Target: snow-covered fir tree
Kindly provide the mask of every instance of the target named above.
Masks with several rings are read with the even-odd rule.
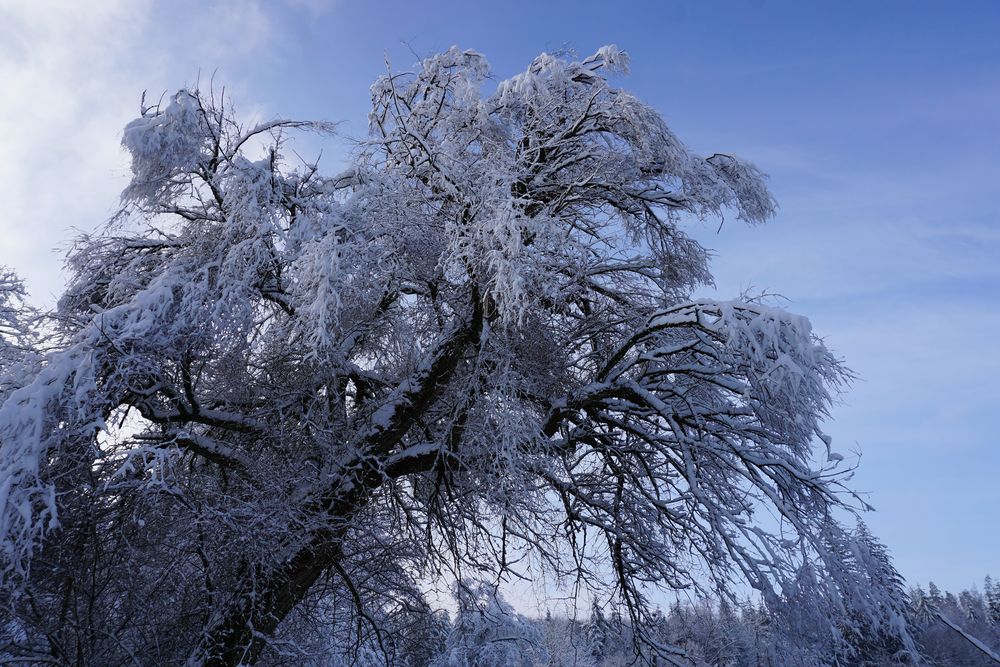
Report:
[[[984,585],[984,592],[989,620],[994,625],[1000,627],[1000,582],[996,582],[989,575],[985,578]]]

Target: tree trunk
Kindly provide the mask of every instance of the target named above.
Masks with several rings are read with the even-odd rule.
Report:
[[[207,631],[199,647],[188,661],[189,667],[233,667],[255,663],[264,647],[266,637],[271,635],[288,614],[305,596],[322,573],[332,565],[340,550],[337,537],[328,533],[323,533],[315,538],[288,561],[285,565],[244,591],[240,600],[220,623]]]

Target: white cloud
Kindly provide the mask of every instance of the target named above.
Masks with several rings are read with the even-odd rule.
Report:
[[[135,87],[124,82],[120,64],[131,55],[129,32],[143,29],[147,6],[135,2],[101,3],[92,8],[82,3],[7,3],[0,8],[0,80],[5,82],[0,94],[0,136],[4,137],[4,159],[0,164],[0,199],[4,204],[0,225],[0,262],[12,264],[24,274],[37,298],[44,300],[60,286],[51,249],[66,237],[66,229],[73,225],[91,226],[106,214],[122,181],[125,163],[115,140],[125,111],[135,109]]]
[[[196,2],[189,0],[159,4],[144,0],[104,0],[97,2],[0,0],[0,132],[4,154],[0,166],[0,263],[12,266],[25,278],[36,302],[50,305],[65,283],[60,271],[62,249],[73,236],[72,228],[93,229],[111,214],[128,176],[128,162],[119,145],[121,127],[138,113],[140,93],[146,89],[153,98],[186,85],[206,84],[217,69],[229,92],[244,103],[254,99],[238,72],[254,73],[249,64],[267,60],[278,30],[266,4],[259,2]]]

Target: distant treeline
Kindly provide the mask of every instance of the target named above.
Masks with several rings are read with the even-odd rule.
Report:
[[[1000,584],[987,576],[981,590],[977,587],[956,594],[942,591],[932,582],[926,589],[918,587],[908,590],[908,620],[921,654],[916,656],[884,636],[855,637],[851,654],[831,648],[839,642],[821,623],[813,624],[809,608],[797,609],[786,618],[779,618],[751,600],[736,604],[707,601],[673,605],[657,614],[645,647],[639,647],[652,664],[703,667],[816,667],[827,664],[842,667],[875,667],[919,664],[946,667],[994,667],[998,665],[966,637],[940,620],[939,614],[995,652],[1000,646]],[[517,614],[501,599],[482,590],[473,603],[462,605],[454,618],[441,612],[426,616],[409,626],[409,642],[400,643],[396,660],[414,667],[529,667],[541,664],[550,667],[622,667],[636,664],[637,639],[630,623],[619,611],[594,605],[585,619],[572,619],[551,612],[543,619],[530,619]],[[651,658],[649,652],[649,640],[680,649],[674,657]]]

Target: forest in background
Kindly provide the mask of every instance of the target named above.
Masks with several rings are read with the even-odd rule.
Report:
[[[938,612],[989,647],[1000,647],[1000,584],[987,575],[980,590],[976,585],[957,594],[941,590],[933,583],[908,589],[908,617],[922,655],[914,657],[901,650],[898,642],[884,636],[871,636],[855,643],[856,654],[835,656],[833,639],[806,607],[795,609],[782,621],[761,605],[748,599],[734,605],[724,601],[677,602],[657,614],[656,630],[660,640],[685,652],[677,655],[678,663],[702,667],[812,667],[818,665],[839,665],[845,667],[879,667],[885,665],[918,664],[957,667],[984,667],[997,664],[967,639],[938,619]],[[593,604],[587,619],[572,619],[551,610],[540,620],[519,615],[489,587],[472,588],[457,596],[460,608],[454,616],[442,612],[408,619],[409,632],[402,634],[397,659],[413,667],[437,667],[475,665],[486,667],[620,667],[635,664],[636,647],[628,621],[620,611]]]

